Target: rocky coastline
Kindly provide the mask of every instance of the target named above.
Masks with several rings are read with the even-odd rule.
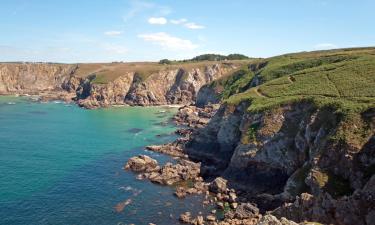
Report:
[[[169,155],[176,159],[175,164],[169,163],[161,165],[154,159],[145,155],[140,155],[130,158],[124,167],[125,170],[129,170],[137,173],[136,177],[141,180],[145,179],[157,184],[162,185],[175,186],[175,196],[182,199],[188,195],[197,194],[204,195],[203,205],[212,208],[211,213],[206,215],[192,215],[189,211],[180,215],[179,221],[184,224],[191,224],[195,225],[212,224],[228,225],[233,224],[244,225],[259,224],[276,224],[291,225],[298,224],[283,217],[279,219],[270,214],[262,215],[256,204],[248,202],[244,196],[241,196],[241,192],[229,187],[227,180],[221,177],[217,177],[213,180],[202,176],[204,168],[200,162],[195,162],[184,152],[185,144],[190,140],[191,136],[197,129],[202,128],[208,124],[201,121],[206,121],[212,117],[218,109],[218,105],[209,105],[204,108],[200,108],[193,106],[185,106],[180,108],[174,119],[175,123],[186,127],[175,131],[182,136],[173,142],[158,146],[146,146],[147,150]],[[208,170],[214,168],[205,168]]]
[[[137,105],[141,106],[164,105],[171,105],[175,104],[184,105],[189,105],[194,103],[201,87],[210,82],[224,76],[239,67],[234,63],[216,63],[203,66],[200,65],[183,68],[161,68],[154,66],[156,69],[148,72],[148,74],[141,74],[137,71],[128,71],[123,69],[119,69],[117,77],[103,82],[100,81],[100,74],[107,69],[95,71],[85,71],[85,65],[74,64],[30,63],[0,63],[0,95],[13,95],[17,94],[36,95],[41,101],[56,100],[60,100],[77,103],[81,107],[91,109],[116,105]],[[103,66],[103,68],[112,67],[117,68],[117,64]]]
[[[203,204],[212,208],[212,213],[205,215],[191,215],[190,211],[180,215],[180,222],[188,224],[310,224],[371,224],[373,217],[375,189],[374,176],[361,188],[342,197],[332,196],[333,194],[316,186],[317,191],[308,193],[302,191],[310,189],[302,185],[315,185],[320,176],[317,170],[304,171],[304,180],[297,180],[310,162],[300,156],[295,159],[304,160],[300,164],[302,169],[289,172],[275,169],[260,162],[265,160],[269,163],[276,158],[266,158],[254,159],[254,155],[250,156],[240,155],[239,151],[243,151],[243,145],[251,146],[248,140],[244,140],[240,136],[236,138],[229,136],[234,133],[232,127],[235,121],[240,129],[255,122],[262,123],[261,131],[264,137],[256,136],[260,141],[267,136],[274,138],[278,136],[274,132],[280,132],[283,122],[293,116],[293,123],[303,118],[298,118],[299,113],[311,106],[307,105],[291,106],[261,115],[247,115],[243,113],[244,105],[229,109],[230,113],[225,114],[228,106],[207,105],[206,107],[186,106],[180,108],[174,119],[176,123],[186,127],[177,131],[182,136],[175,141],[159,146],[147,146],[146,149],[171,156],[177,159],[176,163],[160,166],[151,159],[146,160],[152,162],[149,166],[143,162],[134,167],[134,161],[147,156],[137,156],[130,159],[124,168],[137,172],[137,178],[146,179],[158,184],[176,186],[175,196],[181,199],[190,194],[201,194],[205,196]],[[301,123],[297,126],[306,130],[301,137],[298,129],[294,131],[293,141],[297,141],[297,145],[304,145],[313,148],[315,143],[323,142],[324,134],[327,130],[315,125],[321,112],[316,112],[312,109],[311,113],[315,115],[314,119],[308,124]],[[239,146],[235,147],[229,161],[224,161],[227,155],[220,157],[220,145],[211,143],[213,125],[224,127],[226,132],[221,137],[219,130],[213,135],[221,141],[235,140]],[[288,136],[284,134],[285,142],[278,139],[277,144],[268,139],[272,146],[262,145],[262,148],[270,148],[276,156],[279,149],[288,142]],[[208,152],[201,154],[202,149],[197,148],[197,142],[203,140],[216,150],[215,156]],[[243,161],[257,160],[259,168],[251,170],[251,175],[245,170],[252,165]],[[374,143],[371,139],[364,152],[373,150]],[[263,176],[265,179],[258,179],[256,184],[252,176]],[[285,168],[289,169],[293,167],[291,160]],[[311,142],[303,144],[302,136]],[[201,145],[208,151],[210,151],[209,145]],[[222,120],[227,116],[225,123],[217,120]],[[281,164],[285,157],[278,159]],[[229,143],[220,143],[225,145],[226,150]],[[145,168],[140,172],[137,167]],[[354,212],[355,208],[362,211]],[[245,119],[248,125],[243,124]],[[284,186],[278,187],[281,182]],[[239,175],[243,180],[238,180]],[[154,168],[150,172],[148,168]],[[206,123],[201,121],[212,121]],[[190,185],[186,186],[187,181]]]
[[[175,186],[175,197],[180,198],[195,194],[205,195],[202,203],[212,209],[210,214],[193,215],[188,211],[180,216],[180,222],[187,224],[219,224],[223,225],[240,224],[256,224],[260,225],[275,224],[328,224],[349,225],[354,224],[373,225],[375,220],[375,177],[374,173],[375,153],[375,112],[373,108],[363,112],[346,117],[332,107],[319,107],[307,101],[284,104],[262,111],[247,111],[251,102],[243,101],[237,104],[230,104],[219,101],[217,93],[207,84],[224,76],[236,66],[232,65],[215,64],[203,68],[173,69],[154,72],[146,80],[134,72],[126,73],[107,83],[103,84],[94,82],[96,76],[76,77],[77,66],[72,65],[16,64],[0,65],[0,94],[37,95],[36,100],[40,101],[61,100],[75,103],[84,108],[91,109],[116,105],[138,105],[142,106],[178,104],[183,105],[173,119],[181,128],[175,132],[181,136],[174,141],[158,146],[147,146],[145,149],[174,157],[175,162],[162,165],[148,156],[141,155],[130,158],[123,169],[135,172],[138,179],[147,180],[160,185]]]

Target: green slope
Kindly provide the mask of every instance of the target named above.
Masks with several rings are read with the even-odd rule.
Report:
[[[236,74],[216,82],[211,85],[217,89],[222,89],[221,96],[224,101],[229,104],[235,104],[247,100],[252,102],[248,111],[258,111],[297,101],[312,101],[318,106],[329,105],[333,106],[344,111],[355,111],[359,112],[375,106],[375,48],[357,48],[355,49],[346,49],[288,54],[261,60],[249,66],[249,69],[245,68],[241,75]],[[254,76],[259,80],[260,85],[253,87],[249,87]]]

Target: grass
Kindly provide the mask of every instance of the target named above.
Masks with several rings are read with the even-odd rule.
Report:
[[[311,102],[320,107],[325,106],[332,106],[344,112],[361,112],[367,109],[375,106],[375,48],[360,48],[356,49],[347,49],[289,54],[262,60],[266,65],[253,73],[261,80],[262,84],[256,87],[249,88],[227,96],[223,96],[224,101],[229,104],[237,104],[243,101],[247,101],[252,102],[248,111],[261,111],[279,106],[284,104],[303,101]],[[246,80],[247,76],[237,77],[234,74],[235,81],[225,85],[231,87],[239,80]]]
[[[250,83],[254,76],[254,74],[247,66],[243,66],[242,68],[236,71],[232,74],[230,76],[226,76],[211,83],[210,86],[216,89],[216,91],[220,93],[220,98],[225,99],[231,96],[232,95],[242,92],[249,88]]]
[[[252,60],[231,60],[227,61],[215,62],[211,61],[189,62],[183,62],[172,64],[173,65],[160,64],[156,62],[146,62],[124,63],[89,63],[77,64],[77,69],[74,74],[79,77],[85,78],[91,75],[95,74],[96,78],[91,82],[98,84],[105,84],[114,80],[119,77],[128,73],[136,73],[137,75],[142,81],[147,79],[151,75],[156,74],[161,71],[182,69],[186,70],[190,70],[194,68],[198,68],[202,71],[204,71],[205,67],[216,64],[220,64],[224,67],[229,68],[233,65],[239,67],[243,65],[247,64]]]

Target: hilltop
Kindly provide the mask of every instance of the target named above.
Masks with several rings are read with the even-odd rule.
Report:
[[[332,104],[339,105],[344,110],[356,110],[360,111],[374,106],[375,88],[375,48],[359,48],[357,49],[342,49],[326,51],[305,52],[299,53],[289,54],[258,60],[241,69],[231,76],[225,77],[211,83],[206,88],[211,88],[221,100],[229,104],[237,104],[246,100],[251,101],[250,111],[256,111],[279,106],[283,104],[302,100],[313,101],[317,104]]]

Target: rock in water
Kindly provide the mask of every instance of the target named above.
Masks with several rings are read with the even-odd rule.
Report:
[[[150,157],[145,155],[140,155],[138,156],[137,156],[130,158],[125,166],[125,169],[131,170],[137,172],[151,172],[157,170],[158,166],[158,162]]]
[[[182,214],[181,214],[179,219],[181,223],[187,223],[187,224],[191,222],[191,214],[190,212],[186,212]]]

